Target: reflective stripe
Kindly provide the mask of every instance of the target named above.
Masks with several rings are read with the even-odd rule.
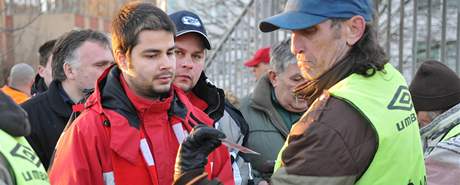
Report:
[[[235,160],[232,165],[233,171],[233,177],[235,180],[235,185],[241,185],[243,181],[243,178],[241,177],[240,168],[238,167],[238,163],[235,161],[237,160]]]
[[[210,162],[210,165],[209,174],[212,175],[213,171],[214,162]]]
[[[145,138],[142,138],[140,141],[140,146],[142,154],[148,166],[153,166],[154,164],[154,160],[151,152],[147,142]]]
[[[252,174],[252,167],[250,162],[247,163],[249,168],[248,167],[249,173],[249,180],[253,180],[254,178]]]
[[[143,157],[149,171],[150,177],[153,184],[153,185],[157,185],[159,184],[158,180],[158,176],[157,171],[155,166],[154,157],[151,151],[148,143],[146,137],[145,139],[144,134],[142,130],[141,133],[140,147]]]
[[[182,143],[185,139],[187,135],[187,132],[184,130],[181,122],[178,123],[172,125],[173,129],[173,130],[175,134],[177,140],[179,144],[183,144]]]
[[[110,172],[104,172],[103,174],[104,184],[107,185],[115,185],[114,176],[114,175],[113,171],[108,171]]]

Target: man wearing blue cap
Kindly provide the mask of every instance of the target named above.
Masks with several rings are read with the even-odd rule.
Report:
[[[264,19],[259,26],[261,31],[268,32],[280,29],[292,31],[291,51],[296,55],[298,65],[308,82],[298,86],[295,92],[309,101],[310,108],[292,128],[285,145],[279,155],[271,184],[300,184],[335,185],[370,184],[374,185],[393,184],[409,185],[427,184],[418,125],[414,108],[406,82],[400,73],[389,63],[386,55],[377,42],[377,32],[372,24],[372,3],[368,0],[288,0],[285,10],[280,14]]]
[[[302,74],[309,82],[298,86],[295,93],[310,101],[311,107],[293,127],[283,149],[280,153],[275,167],[276,173],[271,177],[274,184],[388,184],[426,184],[425,170],[417,121],[407,84],[402,76],[388,61],[386,55],[377,42],[377,32],[372,24],[372,4],[370,0],[288,0],[285,10],[280,14],[265,19],[259,24],[260,31],[267,32],[279,29],[290,30],[292,34],[291,50],[295,54]]]

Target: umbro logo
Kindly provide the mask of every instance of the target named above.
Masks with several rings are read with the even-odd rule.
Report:
[[[405,86],[399,86],[391,101],[387,107],[390,110],[403,110],[408,111],[412,110],[413,106],[412,102],[411,101],[411,97],[408,88]]]
[[[10,152],[11,155],[25,160],[28,161],[38,167],[40,167],[41,163],[38,157],[31,148],[28,147],[20,144],[18,143]]]

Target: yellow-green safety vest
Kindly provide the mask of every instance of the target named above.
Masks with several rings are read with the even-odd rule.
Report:
[[[24,137],[13,137],[8,134],[2,130],[0,130],[0,153],[7,161],[12,169],[12,175],[15,180],[17,185],[50,185],[47,173],[40,161],[38,157]]]
[[[383,71],[377,71],[372,77],[367,77],[357,74],[353,74],[342,80],[328,90],[331,95],[346,102],[360,112],[372,125],[376,133],[378,141],[377,150],[371,163],[368,168],[355,184],[360,185],[386,185],[390,184],[401,185],[426,185],[426,174],[421,141],[418,124],[415,111],[413,106],[407,84],[402,75],[390,64],[386,64]],[[281,166],[281,155],[284,149],[279,153],[275,170]]]

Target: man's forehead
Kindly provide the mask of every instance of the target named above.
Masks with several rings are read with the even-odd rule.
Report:
[[[141,32],[140,32],[137,39],[138,40],[136,46],[133,47],[137,47],[141,49],[142,50],[155,50],[164,51],[169,50],[174,47],[174,42],[173,33],[162,30],[145,30]]]
[[[199,43],[197,48],[192,48],[195,50],[204,51],[206,47],[205,46],[205,41],[203,37],[199,34],[194,32],[189,32],[191,33],[187,33],[177,36],[176,37],[176,47],[180,49],[184,49],[184,46],[182,46],[182,43],[189,41],[189,42],[191,41]],[[188,47],[190,47],[189,45]]]

